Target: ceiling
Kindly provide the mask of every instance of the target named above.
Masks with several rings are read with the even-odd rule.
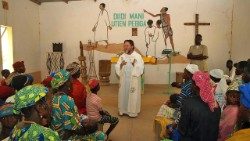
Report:
[[[45,2],[63,2],[68,3],[70,1],[82,1],[80,0],[29,0],[35,3],[40,5]],[[95,1],[97,0],[93,0]]]

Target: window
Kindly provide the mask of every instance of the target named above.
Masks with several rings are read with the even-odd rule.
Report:
[[[0,25],[1,36],[0,45],[1,49],[0,47],[0,67],[1,67],[0,69],[9,69],[11,73],[13,70],[13,66],[12,68],[13,60],[13,44],[12,31],[12,27],[11,27]]]

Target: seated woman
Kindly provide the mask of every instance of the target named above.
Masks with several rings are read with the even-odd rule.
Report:
[[[240,109],[239,114],[238,129],[240,129],[244,128],[244,127],[249,125],[250,121],[250,63],[248,63],[247,68],[246,68],[242,78],[244,83],[244,84],[239,87],[240,95]]]
[[[53,97],[52,104],[52,110],[51,117],[52,115],[51,128],[56,131],[57,131],[62,139],[63,140],[96,140],[99,136],[103,136],[103,133],[98,134],[94,133],[97,131],[97,123],[90,120],[86,121],[88,123],[80,121],[80,117],[76,106],[73,99],[68,95],[70,91],[71,86],[71,82],[70,80],[71,78],[70,73],[65,70],[61,70],[54,75],[52,81],[51,80],[51,85],[55,92]],[[99,141],[106,140],[104,139],[103,139]]]
[[[0,140],[7,141],[9,138],[9,136],[14,127],[18,122],[21,119],[19,115],[14,115],[13,110],[13,104],[6,104],[0,107],[0,121],[2,125],[2,129],[0,135]]]
[[[74,62],[70,64],[66,67],[66,69],[69,73],[70,71],[71,77],[71,89],[70,94],[69,96],[73,98],[76,105],[78,109],[79,114],[82,115],[87,115],[86,106],[86,102],[87,94],[85,86],[77,79],[79,78],[81,74],[80,71],[80,67],[78,63]]]
[[[194,72],[193,78],[194,84],[193,82],[192,89],[193,97],[185,100],[181,109],[181,115],[180,120],[178,125],[178,129],[181,135],[181,141],[216,141],[218,137],[219,129],[219,124],[221,112],[217,102],[215,101],[214,96],[214,90],[210,82],[210,78],[208,73],[204,73],[204,72],[199,71],[195,73]]]
[[[5,80],[7,86],[8,85],[9,86],[11,82],[13,77],[18,76],[16,75],[24,74],[26,70],[25,65],[23,61],[18,61],[14,63],[13,66],[14,71],[11,73],[10,74]]]
[[[210,76],[211,79],[214,84],[215,88],[215,98],[219,105],[222,111],[223,111],[224,107],[226,104],[226,98],[225,100],[226,94],[228,87],[226,80],[224,76],[224,72],[220,69],[214,69],[209,72]]]
[[[227,91],[226,95],[226,99],[227,103],[225,108],[221,116],[220,123],[220,128],[218,141],[223,141],[227,139],[233,132],[236,125],[236,124],[238,117],[240,101],[240,96],[239,91],[233,90],[229,90],[231,91]]]
[[[13,112],[16,114],[20,114],[24,115],[24,116],[23,120],[18,123],[13,130],[10,136],[10,140],[15,141],[19,140],[20,141],[34,140],[45,141],[51,141],[60,140],[58,133],[50,129],[43,126],[42,125],[44,118],[47,118],[50,113],[49,112],[48,105],[46,104],[45,97],[48,91],[48,89],[41,85],[32,85],[24,88],[19,91],[15,94],[15,99],[14,108]]]

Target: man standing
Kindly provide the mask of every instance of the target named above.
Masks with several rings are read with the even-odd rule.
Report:
[[[104,41],[108,46],[108,30],[111,30],[112,28],[110,24],[109,16],[107,10],[105,9],[106,5],[103,3],[102,2],[99,6],[100,10],[101,10],[98,16],[98,17],[97,21],[92,30],[94,33],[94,40],[96,43]]]
[[[141,55],[134,51],[134,42],[131,40],[125,40],[124,43],[124,51],[125,53],[120,56],[118,61],[115,67],[117,75],[120,77],[120,81],[118,99],[118,103],[119,113],[120,115],[127,114],[131,117],[136,117],[140,111],[141,103],[141,76],[143,73],[144,67],[144,63],[142,58]]]
[[[190,63],[193,64],[195,64],[199,66],[199,70],[202,71],[207,71],[207,66],[206,61],[208,57],[208,51],[206,46],[201,44],[202,38],[203,37],[199,34],[198,33],[195,37],[195,45],[191,46],[188,53],[187,58],[190,59]]]

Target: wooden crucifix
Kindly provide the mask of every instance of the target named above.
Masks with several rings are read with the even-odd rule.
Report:
[[[205,25],[209,26],[211,24],[209,23],[199,23],[199,14],[195,14],[195,22],[193,23],[188,22],[190,23],[184,23],[184,25],[189,26],[195,26],[195,35],[199,34],[199,26],[207,26]]]

